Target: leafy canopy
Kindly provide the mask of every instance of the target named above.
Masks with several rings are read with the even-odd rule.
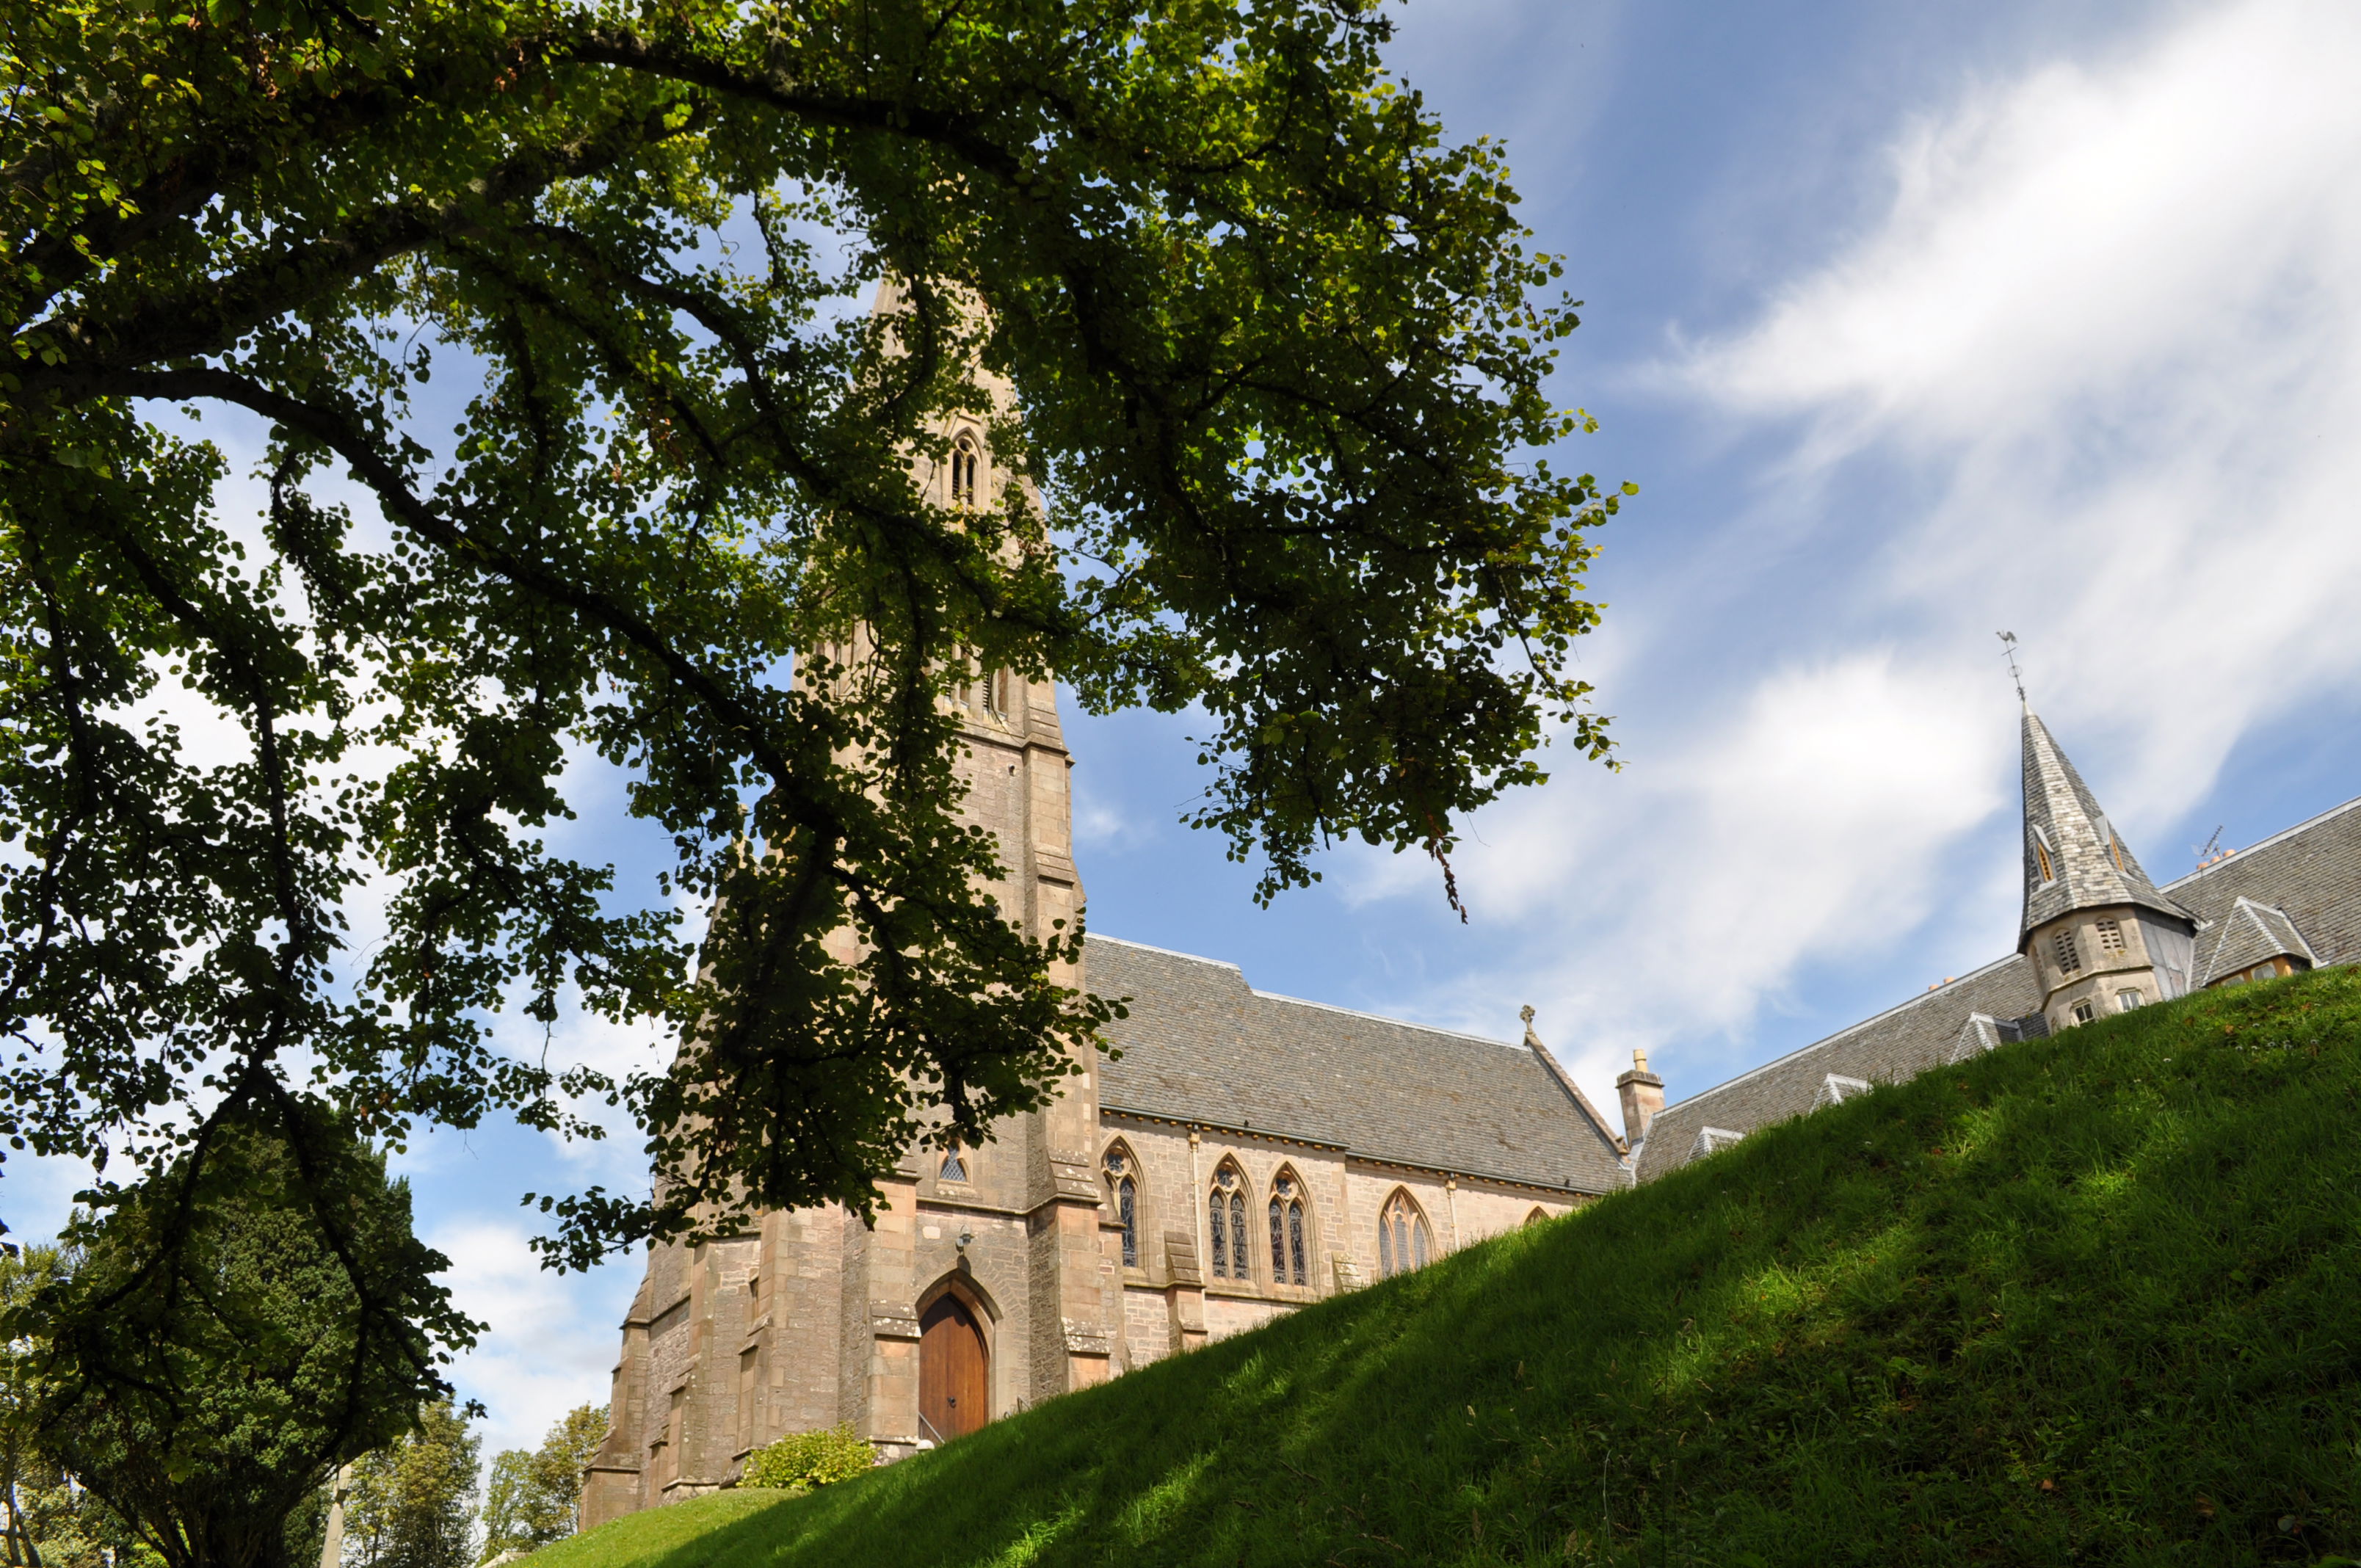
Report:
[[[0,0],[0,1025],[16,1038],[0,1130],[39,1152],[165,1164],[204,1123],[209,1085],[266,1074],[346,1107],[374,1138],[503,1112],[567,1129],[582,1094],[626,1099],[665,1179],[654,1199],[568,1198],[549,1248],[569,1263],[768,1206],[869,1201],[873,1181],[921,1134],[974,1141],[1072,1071],[1110,1008],[1067,985],[1082,933],[1027,936],[1000,916],[994,844],[962,814],[949,688],[975,665],[1060,676],[1089,709],[1199,707],[1211,783],[1193,817],[1262,865],[1261,897],[1312,880],[1311,854],[1343,835],[1448,860],[1455,817],[1541,774],[1532,753],[1554,716],[1592,758],[1608,741],[1568,662],[1596,616],[1578,578],[1615,497],[1534,455],[1580,424],[1542,389],[1573,308],[1542,299],[1560,263],[1527,248],[1497,147],[1457,147],[1378,63],[1384,22],[1359,0]],[[660,897],[623,897],[607,867],[550,850],[576,751],[629,770],[631,808],[677,846]],[[576,1004],[670,1023],[677,1060],[621,1083],[502,1054],[489,1031],[504,1007],[550,1025]],[[224,514],[227,459],[179,418],[219,405],[268,426],[258,516]],[[926,486],[956,411],[994,411],[993,482],[967,507]],[[693,968],[671,914],[675,896],[719,910]],[[193,712],[238,738],[225,761],[178,728]],[[383,937],[349,938],[361,896],[383,901]],[[850,303],[883,282],[890,313]]]
[[[74,1262],[9,1307],[0,1332],[26,1345],[19,1420],[34,1449],[97,1497],[169,1568],[300,1568],[290,1543],[290,1517],[311,1503],[337,1465],[386,1443],[414,1423],[422,1400],[445,1390],[434,1343],[469,1343],[474,1328],[433,1277],[449,1263],[413,1237],[408,1191],[335,1120],[235,1094],[195,1147],[158,1178],[116,1190],[68,1231]]]

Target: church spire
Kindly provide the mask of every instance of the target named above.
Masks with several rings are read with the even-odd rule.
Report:
[[[2186,920],[2188,913],[2159,893],[2114,829],[2091,792],[2037,717],[2027,708],[2024,716],[2022,764],[2025,838],[2025,901],[2020,930],[2020,951],[2037,927],[2079,910],[2134,905]]]

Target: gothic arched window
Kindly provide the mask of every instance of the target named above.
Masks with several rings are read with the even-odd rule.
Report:
[[[975,500],[977,487],[978,454],[972,439],[964,434],[957,438],[952,450],[950,466],[950,498],[953,506],[972,506]]]
[[[1104,1169],[1115,1212],[1122,1229],[1122,1260],[1125,1266],[1139,1266],[1138,1229],[1138,1195],[1134,1157],[1127,1149],[1119,1145],[1110,1147],[1104,1156]]]
[[[1282,1169],[1275,1179],[1268,1209],[1273,1284],[1308,1285],[1309,1279],[1304,1209],[1300,1182],[1291,1170]]]
[[[1243,1280],[1251,1280],[1245,1181],[1236,1166],[1226,1162],[1214,1174],[1207,1202],[1211,1265],[1213,1277]]]
[[[943,1156],[938,1172],[938,1181],[963,1183],[969,1179],[962,1153],[957,1146],[953,1146]]]
[[[1546,1220],[1549,1216],[1543,1207],[1535,1206],[1530,1212],[1523,1223],[1528,1225],[1540,1223]]]
[[[1425,1265],[1432,1251],[1430,1234],[1422,1212],[1404,1190],[1398,1189],[1380,1211],[1378,1224],[1379,1277],[1388,1277]]]

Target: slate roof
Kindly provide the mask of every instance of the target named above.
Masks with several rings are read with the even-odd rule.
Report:
[[[1888,1011],[1663,1110],[1654,1118],[1634,1158],[1635,1180],[1647,1181],[1725,1145],[1730,1134],[1743,1135],[1847,1097],[1855,1091],[1848,1080],[1874,1083],[1900,1081],[1956,1058],[1964,1034],[1973,1040],[1989,1031],[1991,1020],[2011,1020],[2037,1011],[2042,999],[2031,963],[2023,956],[2013,954]]]
[[[2037,717],[2028,709],[2024,716],[2022,758],[2025,829],[2024,906],[2018,942],[2020,952],[2034,928],[2072,911],[2131,904],[2184,918],[2189,913],[2158,891],[2113,828],[2089,789]],[[2050,876],[2043,876],[2045,850]]]
[[[1897,1081],[1995,1045],[2006,1021],[2035,1013],[2042,1001],[2029,960],[2014,954],[1943,987],[1660,1112],[1633,1158],[1635,1180],[1650,1180],[1748,1132],[1845,1097],[1829,1077]],[[2361,797],[2156,889],[2125,851],[2125,874],[2114,888],[2085,877],[2079,887],[2103,889],[2091,902],[2144,904],[2197,920],[2198,985],[2279,953],[2309,957],[2317,964],[2361,962]],[[2026,716],[2028,814],[2032,809],[2035,737],[2043,744],[2041,793],[2048,799],[2059,790],[2092,829],[2083,845],[2093,852],[2105,841],[2103,815],[2037,718]],[[2085,905],[2064,903],[2035,915],[2028,870],[2027,917],[2037,922]],[[2143,886],[2156,897],[2125,896]]]
[[[2323,965],[2361,961],[2361,798],[2357,798],[2165,885],[2164,891],[2199,918],[2198,952],[2202,955],[2242,896],[2282,911],[2306,942],[2316,963]]]
[[[1090,991],[1109,998],[1129,997],[1129,1015],[1106,1030],[1122,1057],[1100,1063],[1102,1109],[1340,1146],[1359,1157],[1461,1175],[1590,1193],[1617,1190],[1627,1182],[1613,1134],[1543,1051],[1255,991],[1236,966],[1093,935],[1086,943],[1085,977]]]

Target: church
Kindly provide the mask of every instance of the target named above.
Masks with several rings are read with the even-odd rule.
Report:
[[[606,1442],[585,1474],[583,1526],[730,1484],[752,1450],[785,1433],[851,1423],[890,1460],[958,1437],[996,1417],[1236,1332],[1629,1184],[1626,1144],[1529,1028],[1521,1044],[1490,1040],[1257,991],[1236,965],[1092,935],[1081,983],[1129,1003],[1103,1055],[1042,1110],[1006,1121],[982,1147],[914,1150],[883,1187],[873,1225],[838,1205],[765,1214],[756,1232],[700,1245],[656,1245],[623,1325]],[[1068,770],[1054,686],[1006,674],[979,685],[966,717],[968,813],[994,830],[1029,925],[1039,935],[1082,905],[1072,853]]]
[[[836,1205],[765,1214],[754,1231],[699,1245],[655,1245],[623,1325],[605,1442],[585,1473],[582,1526],[733,1484],[751,1451],[784,1434],[850,1423],[888,1460],[953,1440],[1000,1416],[1219,1338],[1684,1166],[1767,1125],[1988,1049],[2188,992],[2361,959],[2361,799],[2159,886],[2150,879],[2038,717],[2023,718],[2024,905],[2015,949],[1960,979],[1669,1108],[1643,1058],[1619,1079],[1619,1124],[1609,1124],[1527,1024],[1521,1041],[1487,1039],[1257,991],[1237,965],[1093,935],[1076,983],[1129,1003],[1102,1056],[1042,1110],[1006,1121],[982,1147],[914,1150],[883,1185],[873,1224]],[[1004,898],[1039,937],[1083,906],[1071,825],[1070,769],[1054,686],[1001,672],[965,694],[967,814],[996,835],[1009,879]],[[952,432],[944,497],[974,488],[989,456],[981,423]]]

